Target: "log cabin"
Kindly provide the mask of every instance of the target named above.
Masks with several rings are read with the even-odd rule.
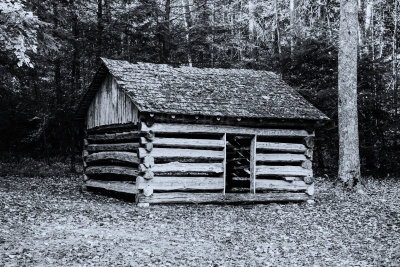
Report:
[[[315,129],[319,122],[329,119],[273,72],[242,69],[219,69],[213,68],[175,67],[163,64],[137,63],[102,58],[100,67],[81,101],[77,116],[84,126],[83,158],[84,170],[83,180],[87,189],[104,190],[129,195],[140,205],[171,203],[250,203],[304,201],[313,197],[314,189],[312,164]]]

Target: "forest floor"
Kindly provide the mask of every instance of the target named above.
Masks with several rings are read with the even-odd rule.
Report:
[[[80,191],[81,180],[77,177],[51,177],[43,178],[6,176],[0,178],[0,266],[151,266],[155,265],[168,266],[400,266],[400,180],[388,179],[381,181],[366,180],[364,196],[343,191],[341,187],[333,182],[318,180],[316,187],[315,204],[278,204],[238,206],[230,205],[186,205],[154,206],[139,209],[129,202]]]

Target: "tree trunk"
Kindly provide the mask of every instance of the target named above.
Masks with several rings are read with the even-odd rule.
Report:
[[[55,56],[54,67],[54,79],[55,85],[56,103],[56,107],[55,107],[57,110],[61,108],[62,103],[62,99],[61,78],[61,61],[58,55]],[[59,16],[58,9],[58,4],[55,2],[53,2],[54,22],[54,31],[57,32],[58,30],[59,25],[58,16]]]
[[[297,39],[297,27],[296,25],[297,21],[296,16],[297,0],[290,0],[289,10],[290,14],[290,58],[293,59],[294,51],[296,45]]]
[[[165,5],[165,11],[163,25],[163,30],[162,37],[163,35],[162,44],[162,56],[161,61],[164,63],[168,63],[170,60],[170,46],[171,42],[170,40],[171,36],[170,29],[170,20],[171,6],[171,2],[170,0],[166,0]]]
[[[182,0],[182,3],[184,15],[184,19],[186,31],[186,36],[187,48],[186,46],[187,52],[187,56],[188,66],[191,67],[192,67],[192,61],[191,42],[191,37],[190,33],[192,25],[191,12],[190,8],[190,4],[189,0]]]
[[[275,22],[274,37],[274,52],[276,56],[277,54],[278,59],[279,69],[280,75],[282,75],[282,53],[281,49],[280,30],[279,16],[278,7],[278,1],[276,0],[274,0],[275,5],[274,8],[274,18]]]
[[[347,186],[354,187],[359,182],[360,178],[359,140],[358,127],[357,100],[357,59],[358,37],[358,7],[357,0],[341,0],[340,7],[339,53],[338,64],[338,110],[339,132],[339,169],[338,176]]]
[[[211,67],[214,67],[215,63],[214,45],[215,35],[215,0],[212,0],[212,8],[211,13],[212,11],[211,18],[211,42],[210,47]]]
[[[97,14],[97,36],[96,59],[99,63],[100,62],[100,58],[102,55],[102,47],[103,29],[104,28],[103,21],[103,5],[102,0],[97,0],[98,5]]]
[[[393,87],[393,101],[394,111],[395,125],[398,125],[398,95],[397,91],[398,89],[398,73],[397,69],[398,65],[397,56],[397,41],[398,19],[398,0],[394,0],[394,5],[395,5],[393,14],[394,26],[392,38],[392,75],[393,83],[392,81]],[[395,147],[397,147],[397,138],[395,138]],[[398,127],[399,126],[397,126],[395,130],[397,134]]]

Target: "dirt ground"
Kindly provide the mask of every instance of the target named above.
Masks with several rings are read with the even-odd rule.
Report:
[[[0,177],[0,266],[216,266],[400,266],[400,180],[366,181],[366,196],[346,192],[332,182],[317,182],[316,201],[315,205],[299,204],[278,204],[237,206],[223,205],[188,205],[152,206],[148,208],[138,208],[129,202],[80,191],[80,179],[73,177],[30,178],[26,177]]]

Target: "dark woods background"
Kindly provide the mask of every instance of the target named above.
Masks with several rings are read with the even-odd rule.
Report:
[[[197,67],[246,68],[275,71],[333,120],[317,132],[316,170],[321,174],[336,175],[338,156],[337,101],[337,46],[339,22],[339,2],[331,0],[93,0],[29,0],[23,1],[3,0],[0,4],[0,149],[3,160],[19,160],[25,157],[36,157],[49,162],[52,157],[64,161],[72,159],[72,169],[79,153],[80,145],[73,117],[81,96],[98,67],[99,56],[132,61],[179,64],[191,64]],[[393,0],[361,0],[359,12],[360,29],[359,48],[359,115],[362,175],[386,176],[400,174],[400,161],[397,70],[400,57],[397,42],[399,35],[397,23],[398,8]]]

